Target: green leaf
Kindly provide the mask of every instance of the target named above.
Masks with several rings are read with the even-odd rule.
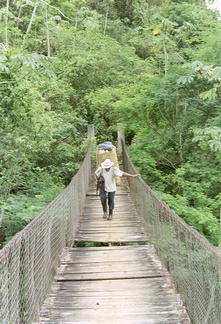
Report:
[[[179,78],[177,82],[180,84],[180,83],[183,84],[190,83],[194,80],[194,76],[192,75],[186,75],[188,76],[183,76]]]
[[[208,99],[211,100],[216,98],[217,96],[217,88],[213,88],[209,90],[204,92],[199,95],[201,99],[202,98],[204,100]]]

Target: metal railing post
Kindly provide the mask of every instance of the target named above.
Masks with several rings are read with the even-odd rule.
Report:
[[[92,124],[88,125],[88,137],[91,138],[89,137],[94,137],[94,126],[95,125]]]
[[[121,160],[122,158],[122,151],[123,149],[122,142],[125,143],[124,130],[124,128],[122,124],[121,123],[117,123],[118,137],[118,154]]]

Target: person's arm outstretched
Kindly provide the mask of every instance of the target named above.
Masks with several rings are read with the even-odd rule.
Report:
[[[140,174],[134,174],[134,175],[124,172],[123,172],[122,176],[129,177],[133,177],[134,178],[140,176]]]

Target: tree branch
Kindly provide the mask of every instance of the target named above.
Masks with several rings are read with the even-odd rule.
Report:
[[[60,9],[48,4],[47,2],[47,4],[48,6],[56,10],[65,18],[75,23],[75,20],[72,19],[64,15],[62,11]]]
[[[7,84],[16,83],[23,79],[29,74],[33,71],[29,71],[29,72],[17,80],[11,81],[4,81],[0,82],[0,84]]]

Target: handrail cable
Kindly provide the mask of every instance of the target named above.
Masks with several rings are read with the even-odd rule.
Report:
[[[201,235],[191,227],[163,202],[140,177],[135,182],[133,178],[128,178],[130,189],[131,197],[143,221],[146,230],[148,234],[150,243],[154,246],[155,250],[162,262],[169,272],[175,287],[185,305],[192,324],[219,324],[221,313],[221,256],[216,249]],[[119,140],[121,143],[124,171],[130,173],[137,173],[135,168],[128,155],[123,135],[121,133]]]
[[[40,308],[44,300],[56,272],[59,262],[59,255],[66,246],[70,246],[77,228],[86,193],[91,175],[91,146],[93,134],[93,125],[89,125],[88,130],[89,141],[88,148],[85,158],[80,168],[68,186],[37,216],[21,231],[15,235],[13,239],[0,251],[0,276],[1,300],[0,323],[5,324],[13,323],[26,324],[31,323],[38,318]]]

